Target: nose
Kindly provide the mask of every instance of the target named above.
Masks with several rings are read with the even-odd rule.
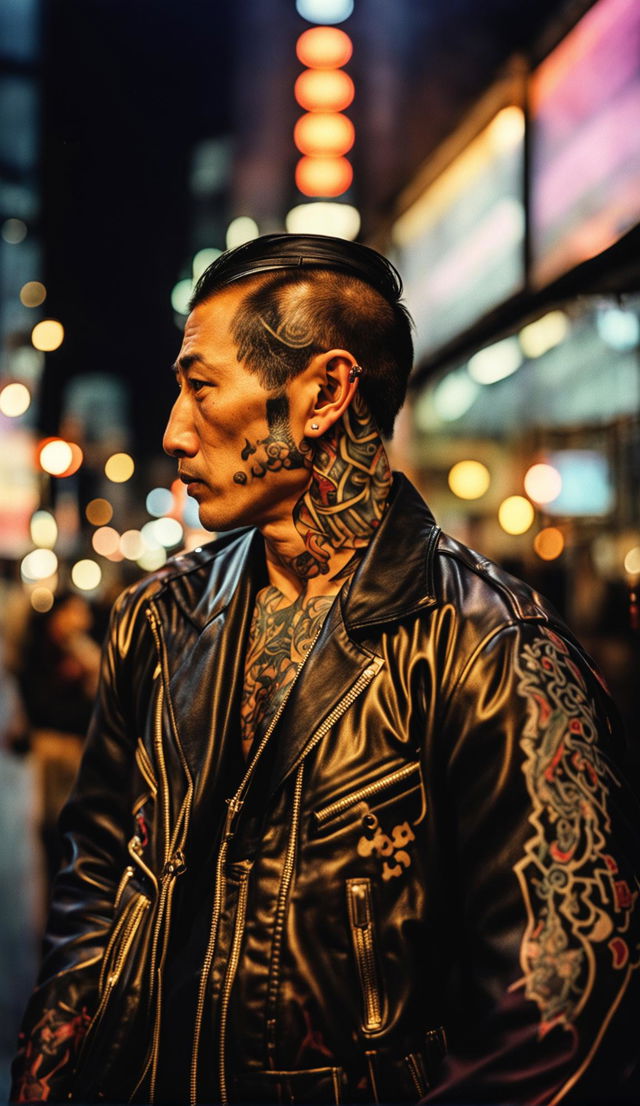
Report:
[[[175,458],[195,456],[198,450],[198,440],[189,411],[188,398],[180,394],[176,400],[171,410],[166,428],[163,437],[162,447],[166,453]]]

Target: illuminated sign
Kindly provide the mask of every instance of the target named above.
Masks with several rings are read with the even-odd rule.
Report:
[[[640,220],[640,5],[634,0],[600,0],[538,68],[531,81],[531,240],[533,280],[540,287],[612,245]]]
[[[478,319],[522,288],[524,280],[524,232],[523,183],[524,161],[524,116],[521,109],[513,105],[500,111],[489,124],[396,222],[392,230],[396,262],[403,278],[407,303],[417,325],[416,355],[421,356],[431,353],[474,323]]]

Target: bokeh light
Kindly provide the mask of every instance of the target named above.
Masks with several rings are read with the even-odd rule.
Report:
[[[449,487],[454,494],[460,498],[467,500],[473,500],[478,499],[484,495],[490,486],[490,473],[486,466],[481,462],[469,459],[458,462],[450,470],[448,476]]]
[[[316,201],[295,206],[286,214],[285,225],[288,232],[299,234],[314,233],[325,234],[354,241],[360,231],[361,221],[358,209],[348,203],[325,201]]]
[[[115,528],[106,525],[98,528],[94,533],[92,537],[92,545],[95,552],[102,556],[109,557],[119,549],[120,541],[120,536],[118,532]]]
[[[27,226],[22,219],[14,218],[9,218],[4,221],[1,230],[2,238],[9,244],[15,245],[20,243],[26,238],[28,231]]]
[[[87,505],[85,509],[85,515],[90,524],[97,526],[103,526],[110,522],[113,516],[113,508],[109,501],[103,498],[98,497],[91,500]]]
[[[313,156],[339,156],[345,154],[352,148],[355,138],[355,129],[351,119],[340,113],[315,112],[317,113],[307,113],[299,118],[294,128],[294,142],[301,153]]]
[[[123,452],[113,454],[106,462],[104,470],[106,475],[109,480],[115,483],[123,483],[129,480],[135,471],[135,464],[131,456]]]
[[[354,5],[353,0],[296,0],[296,9],[303,18],[310,22],[325,24],[335,24],[343,22],[352,14]]]
[[[37,581],[46,579],[52,576],[56,573],[58,566],[58,559],[55,553],[51,549],[41,548],[33,550],[24,557],[21,563],[21,575],[24,580],[29,581]]]
[[[40,613],[46,613],[53,607],[54,601],[54,594],[50,588],[39,585],[32,589],[29,596],[31,605],[34,610]]]
[[[299,60],[302,64],[310,68],[325,68],[330,69],[344,66],[350,60],[353,50],[352,42],[347,34],[335,27],[319,26],[307,30],[300,35],[296,44],[296,53]]]
[[[146,545],[151,548],[158,544],[168,548],[178,545],[183,539],[183,529],[181,525],[176,519],[164,517],[145,524],[141,531],[143,539]]]
[[[53,515],[49,512],[45,510],[37,510],[32,516],[30,522],[30,534],[33,544],[39,547],[46,548],[53,548],[57,540],[58,534],[58,529],[56,521]]]
[[[565,546],[565,539],[561,530],[556,527],[550,526],[544,528],[537,533],[533,542],[533,546],[536,553],[541,559],[548,561],[556,559],[562,554]]]
[[[500,505],[498,512],[498,520],[501,527],[505,532],[511,535],[519,535],[525,533],[532,525],[535,515],[534,509],[528,499],[518,495],[513,495],[505,499]]]
[[[169,489],[162,487],[157,487],[148,492],[145,502],[146,509],[149,514],[155,517],[160,517],[172,511],[174,507],[174,499],[172,493]]]
[[[635,348],[640,342],[640,320],[634,312],[620,308],[611,307],[598,312],[596,316],[596,325],[598,333],[602,340],[613,349],[620,352],[624,352]]]
[[[98,563],[90,559],[82,559],[75,563],[71,570],[71,578],[74,586],[80,590],[87,591],[91,591],[98,587],[102,578],[102,571]]]
[[[294,94],[297,101],[305,110],[313,112],[341,112],[351,104],[354,98],[355,90],[353,82],[347,73],[341,70],[305,70],[298,77],[294,86]]]
[[[469,359],[468,366],[468,372],[472,379],[479,384],[486,385],[495,383],[512,375],[521,366],[523,361],[521,348],[516,337],[509,337],[481,350]]]
[[[640,575],[640,546],[635,546],[628,551],[624,560],[624,568],[626,573],[633,576]]]
[[[74,456],[70,443],[58,438],[44,440],[40,447],[38,457],[38,462],[41,468],[50,475],[60,476],[73,464]]]
[[[522,350],[527,358],[534,359],[543,355],[566,339],[570,330],[569,318],[563,311],[557,310],[548,313],[523,328],[519,334],[519,342]]]
[[[258,237],[259,233],[259,228],[255,220],[248,216],[238,216],[229,223],[226,233],[226,243],[227,249],[232,249]]]
[[[222,253],[220,249],[213,247],[207,247],[199,250],[193,257],[192,263],[193,281],[197,281],[204,272]]]
[[[31,395],[28,388],[20,382],[13,382],[6,385],[0,393],[0,412],[8,417],[19,417],[27,411],[31,403]]]
[[[193,289],[193,283],[191,279],[186,278],[178,281],[172,289],[170,298],[172,307],[178,314],[187,315],[189,312],[189,304]]]
[[[31,340],[34,347],[39,350],[45,352],[50,352],[59,348],[62,344],[64,340],[64,329],[62,325],[59,321],[52,319],[46,319],[36,324],[33,329],[31,335]]]
[[[126,559],[134,561],[145,551],[145,544],[140,530],[134,529],[130,529],[121,534],[119,545],[120,551]]]
[[[166,564],[167,556],[166,550],[163,546],[159,545],[152,548],[146,548],[137,560],[137,564],[145,571],[154,571]]]
[[[549,464],[537,463],[530,467],[524,478],[524,487],[528,497],[536,503],[541,504],[549,504],[558,497],[562,489],[562,479],[558,470]]]
[[[296,185],[303,194],[310,196],[335,197],[343,194],[350,187],[353,177],[353,170],[351,165],[345,158],[315,157],[304,156],[299,161],[296,167],[295,176]]]
[[[23,305],[30,308],[34,308],[40,306],[46,298],[47,293],[44,284],[38,281],[29,281],[22,286],[19,296]]]
[[[445,422],[452,422],[463,416],[471,408],[479,393],[479,386],[468,374],[464,368],[450,372],[439,381],[434,390],[433,397],[433,405],[437,415]]]

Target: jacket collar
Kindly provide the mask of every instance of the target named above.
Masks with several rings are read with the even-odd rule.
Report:
[[[433,581],[433,551],[439,532],[432,514],[421,496],[403,474],[395,473],[388,506],[379,529],[367,549],[343,600],[342,611],[346,629],[355,631],[403,617],[433,604],[435,600]],[[251,577],[255,591],[267,583],[263,541],[259,531],[250,529],[230,533],[215,544],[174,562],[177,570],[168,581],[177,603],[200,631],[227,607],[242,581]]]

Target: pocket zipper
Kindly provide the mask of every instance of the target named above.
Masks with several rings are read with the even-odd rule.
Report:
[[[380,779],[376,780],[349,794],[316,812],[313,816],[316,826],[320,827],[325,823],[361,801],[366,800],[397,783],[403,782],[420,773],[420,766],[418,762],[413,762]]]
[[[367,878],[347,879],[347,898],[349,919],[363,1003],[362,1029],[367,1033],[375,1032],[381,1029],[383,1023],[382,1012],[382,999],[375,954],[375,940],[371,888],[371,881]]]

